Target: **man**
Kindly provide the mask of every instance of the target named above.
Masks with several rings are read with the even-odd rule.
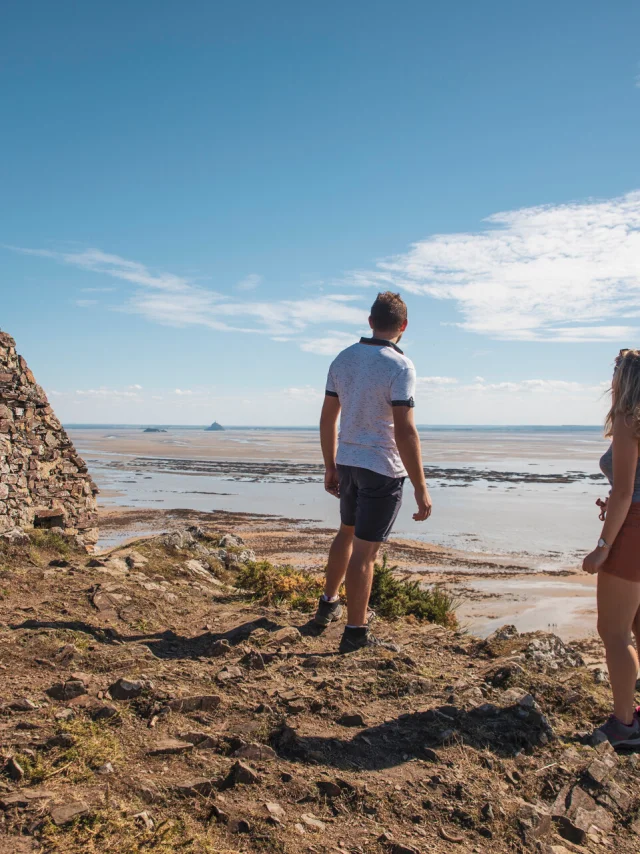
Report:
[[[417,522],[427,519],[431,512],[431,501],[423,471],[419,436],[414,421],[415,368],[397,345],[407,326],[407,306],[398,294],[387,292],[378,294],[372,307],[369,322],[374,337],[365,338],[340,353],[330,367],[320,425],[321,443],[325,466],[325,489],[340,499],[341,526],[330,548],[325,587],[314,620],[317,625],[326,626],[340,618],[342,611],[338,593],[345,576],[349,618],[340,643],[340,653],[383,643],[372,635],[368,623],[368,603],[372,586],[374,563],[381,544],[387,541],[401,505],[403,484],[407,474],[414,488],[418,511],[412,515]],[[338,442],[337,425],[340,416],[340,434]]]

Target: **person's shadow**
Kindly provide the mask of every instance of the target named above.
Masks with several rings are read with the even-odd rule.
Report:
[[[278,754],[290,760],[315,761],[344,770],[362,769],[377,770],[393,767],[414,758],[430,760],[436,768],[439,761],[438,748],[455,743],[491,753],[495,756],[507,758],[545,744],[553,737],[553,732],[545,717],[535,710],[524,709],[517,705],[500,708],[487,705],[468,711],[451,706],[442,706],[401,716],[378,725],[361,729],[349,738],[349,728],[344,727],[344,736],[337,737],[305,736],[284,724],[272,734],[271,744]]]
[[[83,621],[43,621],[30,619],[18,624],[8,626],[13,630],[35,629],[68,630],[89,634],[97,643],[112,644],[144,643],[158,659],[197,659],[203,657],[216,657],[215,647],[218,642],[225,641],[232,647],[247,640],[255,630],[262,629],[273,633],[284,626],[265,617],[261,617],[234,627],[226,631],[217,633],[208,632],[192,637],[185,637],[177,634],[170,629],[163,632],[131,635],[122,634],[112,627],[99,627]]]

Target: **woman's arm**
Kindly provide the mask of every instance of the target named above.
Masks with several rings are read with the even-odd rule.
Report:
[[[632,502],[639,453],[638,448],[638,439],[631,425],[625,418],[618,416],[614,422],[612,447],[613,451],[613,485],[607,504],[606,520],[602,530],[601,538],[605,541],[606,547],[596,548],[584,561],[583,568],[589,572],[597,572],[607,558],[609,551],[625,520]]]
[[[612,545],[624,522],[630,507],[634,490],[636,470],[638,459],[638,440],[630,424],[626,423],[625,418],[619,417],[615,419],[613,434],[613,486],[608,501],[606,520],[601,535],[608,545]]]

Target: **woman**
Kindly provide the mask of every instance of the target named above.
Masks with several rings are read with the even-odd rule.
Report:
[[[597,574],[598,632],[604,643],[614,703],[614,711],[605,724],[595,731],[608,739],[613,746],[640,745],[640,720],[634,705],[634,694],[639,665],[638,651],[632,642],[631,633],[635,634],[637,647],[640,651],[640,470],[639,453],[640,431],[640,350],[621,350],[616,362],[611,391],[611,407],[605,423],[605,435],[612,438],[612,444],[599,462],[612,487],[608,500],[598,502],[604,522],[601,537],[595,550],[584,559],[583,570]]]

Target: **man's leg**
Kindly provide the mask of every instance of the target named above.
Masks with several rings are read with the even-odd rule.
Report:
[[[387,540],[391,531],[401,505],[403,478],[391,478],[369,470],[359,469],[357,473],[358,497],[352,554],[347,568],[346,581],[348,620],[339,648],[341,653],[353,652],[364,647],[381,646],[398,651],[396,646],[373,637],[369,629],[367,614],[373,579],[375,561],[381,544]]]
[[[326,570],[326,574],[324,594],[327,599],[335,599],[338,595],[340,587],[344,581],[352,551],[354,536],[354,527],[342,524],[330,548]]]
[[[358,627],[367,625],[367,611],[373,578],[374,564],[380,547],[380,543],[369,542],[355,537],[353,541],[353,547],[346,571],[346,583],[348,618],[347,622],[349,626]]]

